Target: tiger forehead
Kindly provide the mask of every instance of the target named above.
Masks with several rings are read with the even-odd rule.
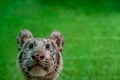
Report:
[[[28,41],[25,45],[31,44],[31,43],[39,45],[43,45],[51,43],[51,40],[50,39],[42,38],[35,38],[28,40]]]
[[[31,40],[30,39],[30,43],[35,43],[33,44],[41,45],[50,44],[51,42],[51,40],[50,39],[42,38],[35,38]]]
[[[44,44],[49,42],[49,40],[44,38],[36,38],[35,40],[39,42],[43,42]]]
[[[44,38],[35,38],[35,40],[40,41],[44,41],[48,39]]]

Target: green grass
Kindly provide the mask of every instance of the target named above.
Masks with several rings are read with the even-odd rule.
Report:
[[[0,4],[1,8],[0,23],[0,60],[0,80],[23,80],[23,77],[20,72],[16,65],[17,54],[18,54],[17,48],[16,37],[20,30],[25,28],[30,29],[33,33],[35,37],[48,37],[50,33],[54,30],[58,30],[62,32],[65,38],[65,41],[64,50],[62,54],[63,56],[64,64],[62,72],[61,72],[58,80],[120,80],[120,48],[119,50],[120,44],[120,14],[118,9],[113,5],[106,5],[106,4],[102,6],[100,4],[96,9],[97,4],[92,6],[91,7],[88,1],[88,3],[84,2],[80,4],[84,4],[80,6],[78,2],[74,3],[75,2],[71,0],[64,3],[64,1],[59,2],[59,1],[52,2],[48,0],[46,2],[43,0],[4,0],[2,5],[2,0]]]

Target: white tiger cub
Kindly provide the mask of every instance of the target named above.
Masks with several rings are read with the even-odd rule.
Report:
[[[19,34],[17,38],[18,48],[19,53],[18,56],[18,60],[17,58],[18,65],[21,71],[25,78],[25,80],[56,80],[56,78],[58,77],[60,70],[61,72],[63,61],[62,62],[62,57],[61,53],[63,49],[64,40],[63,36],[60,32],[56,31],[54,31],[51,33],[49,38],[48,39],[44,38],[34,38],[31,32],[30,31],[25,29],[26,30],[22,30]]]

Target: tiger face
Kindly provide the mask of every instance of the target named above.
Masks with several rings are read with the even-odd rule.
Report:
[[[55,77],[56,78],[62,67],[62,58],[61,53],[63,49],[63,45],[64,41],[63,37],[61,33],[57,31],[52,32],[49,38],[48,39],[44,38],[33,38],[33,37],[32,33],[28,30],[22,30],[19,34],[17,39],[18,43],[18,48],[19,52],[18,59],[18,64],[22,72],[27,79],[28,79],[28,76],[32,78],[32,77],[36,78],[35,77],[43,78],[41,79],[45,80],[44,78],[48,79],[51,78],[51,79]]]

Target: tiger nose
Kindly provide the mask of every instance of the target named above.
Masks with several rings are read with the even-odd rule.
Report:
[[[32,59],[39,61],[45,58],[45,56],[40,54],[34,54],[36,55],[32,55]]]

